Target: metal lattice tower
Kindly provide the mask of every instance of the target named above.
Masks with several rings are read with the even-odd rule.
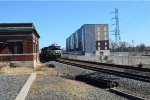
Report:
[[[120,34],[119,23],[118,13],[118,9],[116,7],[114,12],[111,13],[115,13],[115,17],[111,19],[115,19],[115,24],[111,24],[114,25],[115,25],[115,29],[113,30],[114,34],[112,35],[115,35],[115,42],[116,44],[120,44],[121,40]]]

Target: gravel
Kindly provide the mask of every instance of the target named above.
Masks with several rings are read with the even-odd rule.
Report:
[[[77,67],[76,67],[69,65],[64,64],[56,62],[49,62],[51,63],[55,65],[56,65],[56,69],[59,73],[63,72],[61,73],[67,73],[69,76],[74,77],[77,75],[81,75],[79,74],[85,75],[89,75],[93,77],[98,77],[102,78],[107,79],[118,82],[119,86],[117,88],[132,94],[137,96],[144,97],[150,99],[150,83],[146,82],[143,82],[132,79],[124,78],[118,76],[110,75],[104,73],[93,71],[90,70]]]
[[[22,88],[25,83],[29,77],[29,74],[26,74],[22,75],[0,75],[0,100],[14,100]]]
[[[144,97],[150,99],[150,83],[146,82],[143,82],[131,79],[123,78],[98,72],[86,69],[76,67],[69,65],[63,64],[56,62],[52,61],[46,64],[53,64],[56,66],[53,71],[57,71],[58,74],[52,76],[52,75],[37,74],[37,76],[32,85],[28,94],[26,98],[26,100],[127,100],[126,98],[122,97],[108,91],[108,89],[103,89],[92,86],[85,83],[73,80],[75,76],[80,75],[89,75],[93,77],[98,77],[108,79],[115,81],[119,83],[119,86],[116,88],[121,90],[137,96]],[[29,77],[30,74],[23,74],[21,75],[0,75],[0,100],[14,100],[18,94]],[[64,74],[68,78],[69,75],[69,80],[58,76],[63,76]]]
[[[55,76],[51,76],[38,74],[36,79],[32,85],[28,94],[26,98],[26,100],[128,100],[124,98],[110,92],[106,91],[106,90],[91,86],[84,83],[72,80],[62,78]]]
[[[56,62],[53,61],[49,62],[49,64],[53,64],[57,67],[55,69],[58,73],[59,74],[67,74],[70,76],[68,77],[73,79],[76,77],[74,76],[81,75],[90,74],[95,72],[97,71],[94,71],[90,70],[77,67],[76,67],[69,65]]]
[[[117,88],[123,91],[127,92],[136,96],[138,96],[150,99],[150,83],[146,82],[143,82],[131,79],[119,77],[112,75],[110,75],[98,72],[96,72],[90,75],[93,77],[97,77],[102,78],[109,79],[113,81],[118,82],[118,86],[119,85]]]

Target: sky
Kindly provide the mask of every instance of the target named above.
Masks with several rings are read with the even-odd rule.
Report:
[[[148,46],[150,46],[150,1],[138,0],[106,0],[94,1],[90,0],[86,1],[87,0],[79,1],[81,0],[73,1],[62,1],[64,0],[58,1],[59,0],[53,1],[47,1],[49,0],[43,1],[37,0],[29,1],[8,1],[4,0],[6,1],[0,1],[0,23],[14,23],[29,22],[33,22],[40,36],[41,37],[39,41],[40,45],[40,48],[47,46],[48,46],[53,43],[57,43],[59,45],[63,48],[67,47],[66,46],[66,38],[68,37],[78,29],[84,24],[109,24],[109,31],[110,31],[114,30],[114,26],[111,25],[115,23],[115,20],[111,20],[114,16],[113,12],[115,8],[118,8],[119,12],[119,23],[120,27],[121,41],[126,41],[135,45],[142,43],[144,43]],[[112,32],[109,32],[111,41],[112,40],[116,40]],[[131,41],[133,40],[134,42]]]

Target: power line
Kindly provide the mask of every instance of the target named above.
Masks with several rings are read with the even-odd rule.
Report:
[[[128,31],[131,31],[133,29],[133,27],[131,27],[131,26],[134,26],[134,28],[136,27],[136,29],[138,29],[141,28],[144,25],[149,22],[149,17],[150,17],[150,14],[148,13],[148,8],[147,7],[149,7],[148,5],[147,7],[146,6],[141,6],[144,7],[144,9],[140,9],[141,11],[139,11],[136,14],[134,14],[134,16],[132,16],[132,19],[130,18],[130,20],[132,20],[132,21],[130,21],[130,27],[129,26],[128,27],[127,26],[125,31],[127,31],[126,34]],[[144,15],[144,19],[141,19],[142,17],[140,17]],[[138,19],[138,20],[143,20],[140,22],[140,21],[136,21]],[[142,0],[138,3],[141,4]],[[143,12],[143,14],[140,13]],[[145,7],[146,7],[146,8]],[[146,10],[147,10],[147,11]],[[139,18],[139,19],[138,18]]]
[[[138,9],[141,4],[143,0],[139,0],[134,7],[130,10],[129,11],[126,15],[127,16],[123,16],[125,17],[121,19],[125,19],[122,21],[122,23],[127,22],[128,22],[128,20],[132,19],[129,17],[133,17],[131,16],[133,15],[136,10],[137,12],[137,7]],[[131,1],[130,0],[130,2],[131,2]],[[133,1],[132,0],[132,2],[133,2]]]

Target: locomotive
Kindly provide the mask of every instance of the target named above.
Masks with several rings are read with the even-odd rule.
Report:
[[[47,61],[56,60],[61,57],[61,51],[60,46],[59,46],[56,44],[51,44],[50,46],[42,48],[41,50],[41,54],[39,55],[42,57],[40,57],[42,61],[46,61],[47,63]]]

